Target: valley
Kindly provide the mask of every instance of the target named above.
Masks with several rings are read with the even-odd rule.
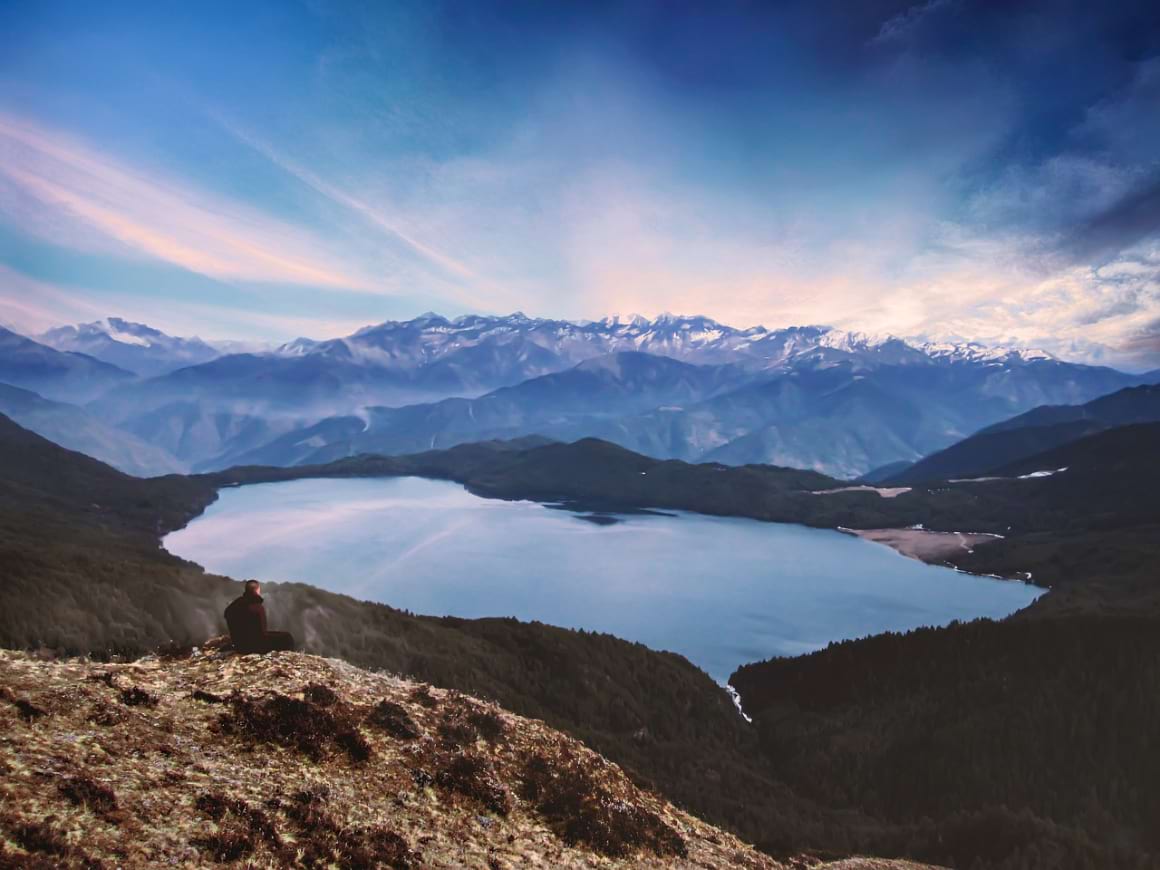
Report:
[[[953,560],[938,552],[931,560],[978,574],[1024,579],[1053,590],[1032,609],[1134,607],[1157,608],[1160,592],[1152,583],[1151,544],[1146,543],[1160,516],[1160,471],[1151,459],[1160,430],[1160,423],[1116,427],[999,469],[995,480],[949,484],[941,481],[884,499],[876,492],[854,490],[815,472],[768,466],[732,466],[656,460],[592,438],[572,443],[490,442],[400,457],[360,456],[325,464],[280,468],[244,467],[201,477],[215,487],[319,477],[366,477],[412,475],[459,481],[472,493],[497,498],[571,503],[613,511],[640,507],[681,510],[830,529],[902,530],[919,526],[934,532],[986,534],[1000,537],[976,549],[956,548]],[[1066,466],[1068,472],[1040,477],[1023,476]],[[1105,541],[1117,558],[1109,563],[1100,549]]]
[[[148,386],[155,410],[143,410],[130,375],[84,407],[22,390],[4,394],[13,415],[65,442],[126,464],[158,448],[189,469],[209,454],[275,462],[140,479],[56,446],[6,418],[0,421],[0,643],[7,647],[122,659],[199,642],[222,630],[221,611],[243,575],[271,580],[269,614],[316,652],[486,698],[566,732],[621,765],[633,780],[778,856],[878,854],[949,864],[1015,866],[1048,853],[1058,865],[1144,867],[1149,853],[1147,778],[1155,750],[1136,741],[1160,719],[1146,687],[1159,659],[1160,592],[1155,583],[1160,507],[1153,386],[1036,357],[946,357],[900,344],[867,346],[807,331],[794,334],[805,353],[750,387],[752,361],[727,354],[696,363],[619,350],[479,396],[337,416],[302,432],[284,411],[296,393],[255,405],[252,393]],[[1084,402],[1089,391],[1113,390],[1093,405],[1028,414],[1029,426],[1066,426],[1046,439],[1021,435],[994,449],[952,445],[934,478],[895,460],[870,486],[812,468],[679,459],[649,436],[650,455],[625,448],[625,421],[721,403],[744,416],[763,413],[758,396],[777,396],[770,413],[796,427],[801,444],[825,453],[835,448],[827,432],[865,441],[872,424],[819,410],[834,402],[909,419],[881,390],[892,378],[927,379],[945,393],[951,376],[972,382],[994,367],[1006,382],[1068,372],[1063,397]],[[936,576],[963,590],[998,589],[1010,600],[997,610],[922,601],[947,589]],[[250,372],[285,371],[276,354],[218,363]],[[383,495],[410,485],[438,494],[425,510]],[[302,397],[352,396],[327,370]],[[519,538],[535,542],[517,564],[501,544],[518,515]],[[205,385],[201,364],[158,377]],[[403,557],[415,580],[409,591],[391,565]],[[387,444],[368,437],[383,430],[409,435]],[[689,596],[714,577],[714,600]],[[187,551],[176,542],[201,530],[203,542]],[[114,418],[125,409],[140,413],[128,430]],[[736,685],[745,720],[720,684]],[[907,438],[914,440],[927,424],[910,419]],[[92,438],[127,433],[123,446]],[[1079,745],[1087,761],[1066,764]],[[907,561],[873,540],[918,558]],[[693,437],[682,422],[671,437]]]
[[[1042,591],[1021,583],[985,579],[899,558],[888,550],[830,531],[683,512],[660,515],[603,513],[604,525],[581,521],[593,514],[554,510],[527,501],[483,499],[450,482],[405,477],[382,479],[317,479],[226,488],[202,516],[162,540],[166,550],[222,575],[266,581],[293,581],[427,615],[475,618],[503,616],[608,634],[679,654],[723,684],[739,665],[769,657],[813,652],[835,641],[983,617],[1000,618],[1031,603]]]

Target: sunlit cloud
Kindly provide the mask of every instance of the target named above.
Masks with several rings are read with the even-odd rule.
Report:
[[[64,323],[88,322],[118,315],[130,320],[144,320],[154,327],[173,335],[197,336],[209,340],[221,339],[273,344],[291,337],[307,336],[318,340],[348,335],[365,325],[365,319],[336,317],[325,315],[296,315],[234,304],[227,306],[185,301],[176,301],[155,295],[144,295],[128,292],[98,293],[87,287],[62,286],[33,278],[0,263],[0,324],[25,335],[34,336]]]
[[[89,300],[85,295],[67,291],[50,284],[24,275],[0,262],[0,324],[23,334],[35,334],[69,321],[98,319],[109,314],[105,307]]]
[[[340,268],[341,257],[305,231],[278,220],[247,205],[217,197],[160,174],[140,172],[57,134],[11,116],[0,115],[0,173],[36,201],[39,207],[57,212],[89,230],[96,230],[118,245],[110,250],[153,257],[216,279],[283,282],[353,291],[376,292],[371,278]],[[6,209],[8,218],[18,225],[37,227],[44,221],[25,220],[25,215]],[[53,243],[67,243],[68,239],[52,238]]]
[[[995,234],[914,212],[880,210],[874,225],[859,221],[826,228],[802,215],[800,219],[742,231],[699,201],[656,192],[620,172],[606,181],[585,177],[567,217],[569,265],[584,295],[605,311],[653,316],[662,312],[705,313],[729,324],[778,326],[815,323],[920,340],[950,340],[1039,347],[1066,358],[1134,367],[1155,365],[1140,355],[1150,348],[1148,341],[1124,342],[1160,315],[1160,254],[1147,242],[1124,251],[1101,265],[1080,263],[1058,247],[1054,234],[1015,230]]]

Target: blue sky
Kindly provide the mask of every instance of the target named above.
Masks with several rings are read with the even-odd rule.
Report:
[[[116,315],[203,337],[276,339],[344,334],[366,323],[421,313],[510,312],[581,319],[616,313],[702,313],[739,326],[821,323],[900,335],[1031,344],[1068,357],[1140,368],[1160,366],[1160,16],[1154,3],[796,2],[451,3],[421,2],[73,3],[11,0],[0,7],[0,320],[32,333],[56,323]]]

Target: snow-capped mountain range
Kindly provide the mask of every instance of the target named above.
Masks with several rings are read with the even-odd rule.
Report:
[[[279,356],[330,356],[370,364],[407,367],[422,366],[474,347],[526,343],[552,355],[557,365],[568,365],[608,353],[635,351],[674,358],[696,364],[734,363],[769,368],[812,355],[820,362],[864,356],[869,361],[900,363],[929,361],[1016,362],[1054,359],[1042,350],[1006,347],[988,347],[978,343],[918,343],[893,335],[846,331],[826,326],[805,326],[774,329],[759,326],[743,329],[728,326],[706,317],[663,314],[651,320],[638,315],[608,317],[593,322],[530,318],[519,312],[506,316],[468,315],[451,319],[429,312],[409,321],[389,321],[362,329],[344,338],[321,341],[299,338],[272,351]]]
[[[52,400],[79,403],[96,419],[166,452],[190,469],[207,470],[240,461],[274,464],[324,460],[353,452],[404,452],[488,438],[540,435],[562,439],[597,436],[654,456],[737,464],[765,462],[854,476],[894,461],[913,461],[982,428],[1042,404],[1077,404],[1148,379],[1108,369],[1067,363],[1039,350],[956,342],[929,342],[815,326],[734,328],[703,316],[607,317],[593,322],[532,318],[518,312],[507,316],[467,315],[451,319],[432,313],[368,326],[340,339],[300,338],[270,349],[176,337],[120,317],[51,330],[34,341],[13,334],[0,350],[0,382],[34,391]]]
[[[369,325],[344,338],[320,340],[302,337],[280,345],[175,337],[146,325],[117,317],[54,328],[35,338],[42,343],[59,351],[81,353],[146,377],[242,352],[288,358],[318,357],[339,360],[349,364],[410,370],[448,359],[471,365],[474,348],[502,348],[525,377],[545,374],[609,352],[638,351],[698,364],[739,363],[747,367],[770,368],[811,358],[818,364],[858,358],[867,363],[919,363],[924,361],[1023,362],[1054,359],[1046,351],[1014,347],[990,347],[979,343],[919,342],[891,334],[848,331],[817,325],[770,329],[760,326],[740,330],[705,317],[664,314],[652,319],[636,315],[607,317],[597,321],[571,321],[529,317],[519,312],[504,316],[464,315],[451,320],[430,311],[413,319]]]

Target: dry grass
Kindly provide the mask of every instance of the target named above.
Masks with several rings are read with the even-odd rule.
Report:
[[[521,793],[549,823],[561,838],[569,844],[586,846],[610,857],[626,857],[643,848],[657,855],[688,858],[686,843],[654,813],[645,807],[620,800],[595,780],[582,761],[566,749],[554,758],[539,754],[528,757],[523,770]]]
[[[314,761],[321,761],[333,751],[344,751],[351,761],[361,763],[371,759],[373,750],[358,728],[360,716],[347,705],[339,702],[336,694],[329,691],[320,704],[316,699],[321,696],[316,686],[308,686],[301,699],[274,692],[267,698],[254,699],[235,694],[230,697],[231,711],[221,717],[220,724],[225,732],[236,735],[250,742],[271,744],[298,751]]]
[[[559,732],[471,698],[360,670],[334,660],[289,653],[240,657],[196,653],[110,665],[78,660],[46,662],[19,653],[0,652],[0,867],[199,867],[217,863],[261,867],[643,867],[772,868],[783,866],[633,785],[619,768]]]

